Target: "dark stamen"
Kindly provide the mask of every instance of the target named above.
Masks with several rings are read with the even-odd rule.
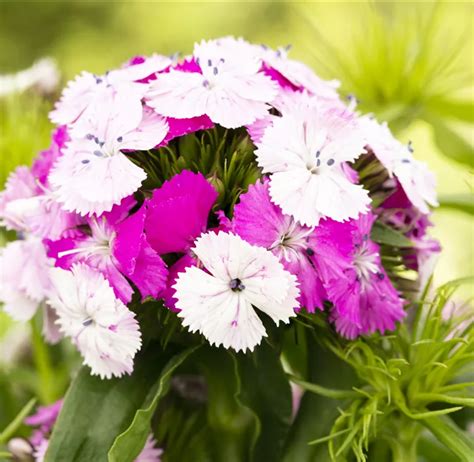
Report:
[[[208,65],[209,67],[212,66],[212,60],[210,59],[208,59]]]
[[[83,164],[88,164],[90,161],[91,160],[85,159],[80,162]]]
[[[320,167],[321,163],[320,159],[317,159],[316,166],[319,167]]]
[[[335,160],[331,158],[332,159],[328,159],[327,164],[328,166],[332,166],[335,162]]]
[[[206,89],[209,85],[209,81],[206,79],[205,79],[202,84]]]
[[[241,280],[237,278],[234,279],[229,282],[229,285],[232,291],[237,292],[239,292],[245,289],[245,287]]]
[[[312,255],[313,257],[315,253],[314,250],[308,247],[308,248],[305,249],[306,254],[311,257]]]
[[[93,322],[94,321],[90,318],[85,320],[84,320],[82,324],[86,327],[92,324]]]
[[[93,140],[94,138],[95,137],[91,134],[87,134],[86,137],[87,140]]]
[[[218,69],[219,68],[215,67],[213,69],[213,74],[216,75],[218,74]]]
[[[377,273],[377,277],[379,280],[383,280],[385,277],[385,275],[383,273],[379,272]]]
[[[123,137],[121,136],[120,135],[117,139],[117,142],[121,143],[123,141]]]
[[[98,157],[103,157],[103,153],[100,151],[97,150],[93,152],[94,155]]]
[[[315,155],[316,158],[320,158],[319,157],[321,153],[319,150],[318,150]]]

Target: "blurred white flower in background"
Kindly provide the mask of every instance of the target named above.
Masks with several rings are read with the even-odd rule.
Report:
[[[0,97],[6,96],[15,93],[22,92],[29,89],[33,89],[42,94],[52,94],[58,85],[60,80],[60,73],[56,61],[48,56],[35,62],[30,68],[14,73],[0,75]]]

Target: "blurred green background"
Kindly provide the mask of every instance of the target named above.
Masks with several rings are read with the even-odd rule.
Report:
[[[403,141],[413,140],[416,156],[427,162],[437,175],[442,206],[434,212],[432,234],[441,241],[443,249],[436,272],[437,283],[474,273],[473,170],[473,3],[395,2],[189,2],[28,2],[0,0],[0,75],[29,67],[38,58],[50,56],[56,59],[64,82],[83,70],[101,73],[138,54],[191,52],[194,41],[231,34],[273,46],[292,44],[291,56],[312,66],[322,77],[340,79],[344,94],[355,94],[360,101],[360,110],[374,113],[389,123]],[[19,164],[28,163],[38,150],[47,146],[50,128],[46,115],[54,99],[43,100],[31,93],[12,95],[0,101],[0,182],[3,183],[9,171]],[[20,370],[20,383],[38,393],[41,400],[48,401],[60,395],[67,381],[67,371],[51,373],[51,367],[43,361],[54,361],[54,355],[40,350],[33,357],[39,380]],[[5,343],[6,320],[0,317],[0,364]],[[0,410],[0,428],[7,415]]]

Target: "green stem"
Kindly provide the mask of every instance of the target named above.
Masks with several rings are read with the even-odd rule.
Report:
[[[389,441],[392,452],[392,462],[417,462],[417,445],[421,430],[421,426],[416,423],[408,421],[402,418],[400,421],[395,434],[397,436]]]
[[[36,369],[39,376],[39,387],[38,392],[41,402],[46,403],[52,403],[56,398],[55,390],[56,390],[54,378],[54,373],[48,348],[43,339],[40,331],[35,319],[31,320],[32,338],[32,351]]]

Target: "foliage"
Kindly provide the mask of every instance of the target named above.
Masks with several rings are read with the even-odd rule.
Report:
[[[417,444],[424,427],[428,428],[441,442],[462,460],[469,461],[474,447],[468,437],[447,415],[460,411],[464,407],[474,407],[472,392],[474,382],[465,374],[474,356],[474,326],[469,322],[472,318],[472,306],[452,308],[453,296],[457,287],[472,280],[458,280],[441,287],[432,300],[428,295],[428,288],[420,302],[414,305],[414,318],[411,324],[401,326],[393,336],[376,336],[347,343],[320,330],[314,334],[333,354],[353,369],[359,379],[351,389],[339,390],[329,389],[295,378],[294,382],[313,393],[333,399],[345,399],[329,433],[313,440],[310,444],[327,443],[331,460],[338,460],[352,452],[357,461],[371,460],[368,455],[380,441],[385,441],[391,449],[394,460],[408,462],[416,459]]]

